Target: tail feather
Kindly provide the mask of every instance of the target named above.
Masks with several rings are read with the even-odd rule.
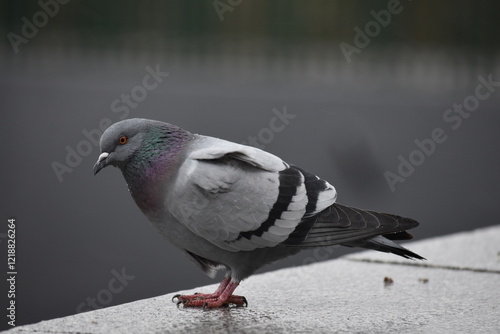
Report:
[[[391,240],[407,240],[413,238],[406,230],[417,227],[419,223],[412,219],[390,214],[352,208],[338,204],[334,204],[317,215],[303,221],[284,243],[285,245],[303,248],[339,245],[372,249],[383,252],[389,252],[406,258],[419,259],[425,259],[419,255],[410,251]]]
[[[389,239],[388,239],[383,236],[378,236],[373,238],[365,240],[361,240],[353,242],[347,244],[343,244],[344,246],[353,247],[357,247],[366,248],[382,252],[390,253],[395,254],[408,259],[414,259],[425,260],[425,258],[413,252]]]

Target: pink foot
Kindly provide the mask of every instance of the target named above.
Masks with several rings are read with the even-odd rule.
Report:
[[[226,277],[221,283],[218,288],[214,293],[210,294],[179,295],[175,295],[171,301],[176,302],[178,306],[182,304],[185,307],[202,307],[205,309],[211,308],[228,307],[231,303],[239,307],[248,305],[246,298],[242,296],[232,295],[232,294],[240,282],[232,281],[230,277]]]

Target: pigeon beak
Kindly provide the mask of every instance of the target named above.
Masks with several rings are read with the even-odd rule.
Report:
[[[109,155],[110,154],[106,152],[102,152],[98,158],[98,159],[93,168],[93,172],[95,176],[101,169],[102,169],[108,165],[107,158]]]

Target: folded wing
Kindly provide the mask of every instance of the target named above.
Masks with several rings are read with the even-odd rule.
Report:
[[[173,192],[168,197],[166,204],[170,212],[193,232],[224,249],[232,251],[247,251],[265,247],[273,247],[284,242],[293,234],[300,223],[320,212],[335,202],[336,194],[333,186],[311,174],[289,165],[273,155],[255,148],[207,137],[201,137],[199,141],[188,156],[180,169]]]

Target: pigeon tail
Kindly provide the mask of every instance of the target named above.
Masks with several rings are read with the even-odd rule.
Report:
[[[391,253],[403,257],[407,259],[411,259],[426,260],[425,258],[411,251],[389,239],[383,236],[378,236],[373,238],[365,240],[361,240],[341,245],[351,247],[358,247],[370,249],[382,252]]]
[[[412,235],[406,231],[416,227],[420,224],[412,219],[395,215],[348,207],[338,204],[334,204],[315,216],[303,221],[283,244],[289,246],[304,248],[340,245],[351,247],[361,247],[395,254],[406,258],[419,259],[425,259],[419,255],[408,250],[391,240],[405,240],[412,239]]]

